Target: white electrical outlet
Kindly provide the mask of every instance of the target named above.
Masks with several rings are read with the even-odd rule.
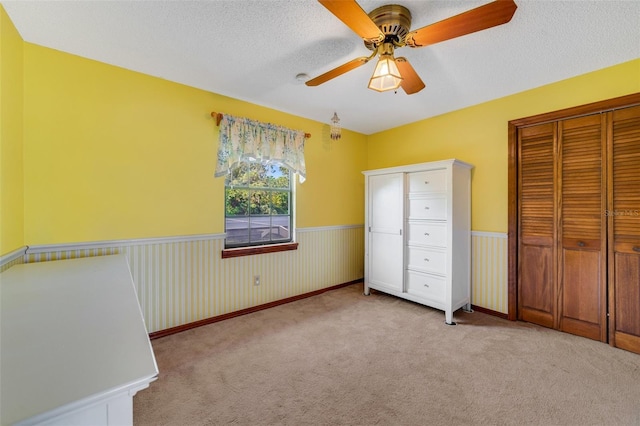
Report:
[[[254,278],[254,286],[259,286],[260,284],[260,277],[259,275],[255,275]]]

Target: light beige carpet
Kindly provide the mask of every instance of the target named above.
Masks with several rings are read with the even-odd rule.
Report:
[[[455,312],[456,326],[446,326],[443,312],[376,292],[369,296],[362,295],[362,283],[295,302],[152,341],[160,371],[159,379],[134,397],[134,424],[139,425],[448,425],[471,424],[506,425],[640,425],[640,356],[605,344],[520,322],[512,322],[480,313]]]

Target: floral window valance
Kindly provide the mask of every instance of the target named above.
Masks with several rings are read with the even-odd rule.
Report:
[[[228,175],[235,166],[242,162],[255,162],[277,164],[281,165],[298,174],[300,183],[306,179],[306,171],[304,155],[305,131],[292,130],[284,127],[240,117],[236,117],[225,114],[220,121],[219,144],[215,177]]]

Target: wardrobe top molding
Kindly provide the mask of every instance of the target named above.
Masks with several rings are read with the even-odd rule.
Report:
[[[385,168],[363,171],[362,173],[366,176],[395,173],[404,172],[423,171],[427,169],[434,169],[445,168],[454,165],[471,169],[475,167],[468,163],[455,159],[447,159],[449,160],[444,160],[412,164],[393,167]]]

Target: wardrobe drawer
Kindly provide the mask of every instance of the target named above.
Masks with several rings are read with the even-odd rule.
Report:
[[[445,298],[446,280],[447,279],[443,278],[411,271],[407,271],[407,293],[433,300],[435,301],[444,302]]]
[[[409,198],[408,203],[409,219],[423,219],[446,220],[447,216],[447,202],[446,197],[423,198]]]
[[[447,243],[447,224],[443,223],[415,222],[409,221],[407,227],[407,244],[412,245],[431,246],[446,247]]]
[[[446,275],[447,259],[446,252],[412,247],[408,249],[407,258],[407,268],[418,270],[425,272],[431,272]]]
[[[409,193],[438,192],[445,192],[447,189],[447,171],[443,169],[438,170],[434,170],[419,172],[408,173],[408,179]]]

